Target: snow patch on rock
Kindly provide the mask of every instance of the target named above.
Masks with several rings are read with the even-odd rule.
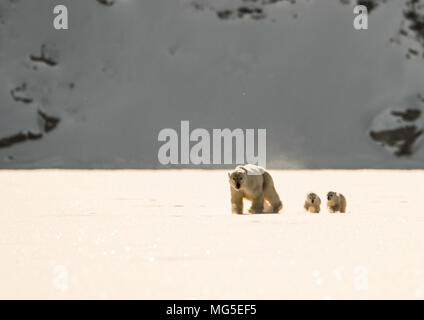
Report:
[[[393,108],[388,108],[375,117],[371,126],[370,135],[372,140],[382,145],[387,150],[397,156],[409,156],[413,154],[417,148],[419,143],[421,140],[424,129],[424,123],[422,115],[422,110],[418,108],[402,107],[397,107]]]

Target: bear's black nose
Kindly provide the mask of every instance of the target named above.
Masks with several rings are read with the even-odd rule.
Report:
[[[330,196],[328,196],[327,199],[330,200],[331,200]]]
[[[314,199],[313,200],[312,198],[311,203],[314,203]]]
[[[237,189],[241,188],[240,187],[240,183],[237,183],[236,186]]]

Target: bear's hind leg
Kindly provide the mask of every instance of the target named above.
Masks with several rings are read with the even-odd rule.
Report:
[[[252,205],[250,209],[249,210],[250,213],[262,213],[264,208],[264,195],[262,194],[252,200]]]
[[[346,213],[346,200],[344,196],[342,196],[340,208],[341,213]]]
[[[264,191],[264,194],[265,200],[269,202],[272,208],[272,212],[277,213],[282,209],[282,203],[274,187],[275,186],[267,186]]]

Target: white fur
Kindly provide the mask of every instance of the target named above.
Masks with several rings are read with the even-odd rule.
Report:
[[[243,167],[246,171],[248,175],[263,175],[265,173],[265,169],[262,167],[251,164],[246,164],[248,165],[244,165]]]

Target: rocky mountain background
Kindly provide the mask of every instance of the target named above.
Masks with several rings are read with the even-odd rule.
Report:
[[[54,30],[53,25],[55,1],[0,0],[0,164],[0,168],[162,168],[157,159],[159,130],[173,128],[178,131],[182,120],[189,120],[191,128],[267,128],[267,167],[276,169],[297,168],[424,168],[424,148],[422,144],[424,121],[424,1],[298,0],[62,0],[69,10],[69,30]],[[353,27],[353,5],[363,4],[369,9],[369,30],[356,31]]]

